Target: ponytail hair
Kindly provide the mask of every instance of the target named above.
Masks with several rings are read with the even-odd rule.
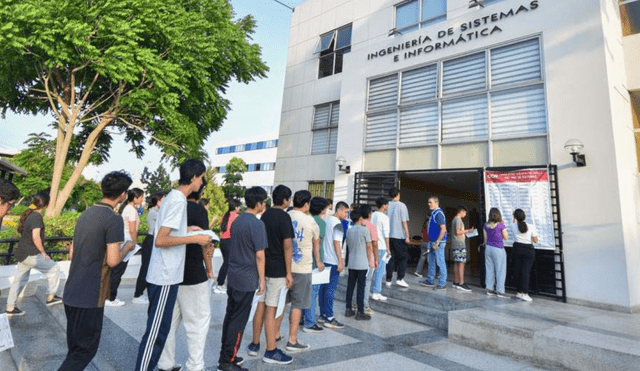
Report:
[[[141,196],[145,193],[142,189],[138,188],[131,188],[127,193],[127,200],[126,202],[122,204],[118,212],[120,214],[122,214],[126,206],[136,198]]]
[[[162,199],[165,195],[165,193],[163,192],[157,192],[157,193],[153,195],[150,199],[148,207],[148,210],[150,210],[155,207],[157,206],[157,205]]]
[[[49,205],[50,199],[49,194],[43,192],[37,194],[33,196],[32,200],[32,204],[35,208],[28,208],[21,216],[18,225],[17,231],[22,234],[24,228],[24,224],[29,215],[35,211],[33,210],[40,210],[45,208]]]
[[[528,227],[526,222],[525,221],[526,216],[524,211],[521,209],[516,209],[513,214],[514,218],[517,222],[520,233],[525,233],[528,231]]]
[[[221,230],[222,232],[226,232],[228,227],[228,222],[230,217],[230,213],[240,206],[241,205],[239,200],[237,199],[232,198],[228,200],[229,209],[228,210],[224,215],[221,222]]]

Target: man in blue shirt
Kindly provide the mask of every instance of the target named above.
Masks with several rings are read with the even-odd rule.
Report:
[[[439,206],[439,199],[433,196],[428,199],[428,207],[432,210],[428,225],[428,232],[429,240],[428,247],[429,251],[428,258],[428,272],[427,279],[420,284],[430,287],[434,287],[435,271],[435,263],[440,270],[440,276],[438,284],[435,288],[439,290],[446,289],[447,271],[444,253],[447,239],[446,220],[444,213]]]

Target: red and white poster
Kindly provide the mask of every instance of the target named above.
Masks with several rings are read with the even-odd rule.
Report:
[[[539,249],[555,250],[555,243],[548,171],[544,169],[525,169],[509,172],[485,171],[485,199],[487,216],[492,207],[498,208],[501,213],[509,234],[509,240],[505,241],[505,245],[512,246],[516,226],[512,224],[514,210],[521,209],[526,213],[526,223],[534,226],[540,238],[534,246]]]

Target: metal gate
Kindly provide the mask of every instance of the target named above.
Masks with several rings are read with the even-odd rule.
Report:
[[[355,174],[354,189],[354,202],[358,204],[366,204],[375,205],[375,200],[378,198],[383,196],[388,198],[388,192],[390,188],[395,187],[400,188],[399,176],[399,172],[391,171],[393,172],[360,172]]]

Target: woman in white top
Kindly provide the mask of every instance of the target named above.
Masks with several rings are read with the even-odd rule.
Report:
[[[128,191],[128,195],[127,201],[120,209],[120,214],[122,215],[124,223],[124,240],[126,241],[130,240],[137,244],[138,240],[138,227],[140,223],[140,219],[137,211],[144,199],[144,191],[138,188],[133,188]],[[110,296],[108,300],[105,301],[105,306],[121,306],[125,305],[125,302],[117,299],[117,291],[123,275],[126,269],[128,262],[123,261],[118,265],[111,269]]]
[[[166,194],[163,192],[158,192],[152,196],[149,202],[147,218],[148,230],[148,234],[143,243],[140,251],[141,259],[141,264],[138,275],[133,299],[131,303],[148,305],[149,301],[147,296],[143,294],[147,284],[146,281],[146,277],[150,260],[153,243],[158,210],[162,204]]]
[[[513,214],[513,227],[515,238],[513,248],[513,260],[515,273],[517,281],[517,298],[524,301],[532,301],[528,294],[530,273],[535,257],[535,252],[533,244],[538,242],[538,235],[535,229],[532,225],[528,225],[525,221],[526,216],[524,211],[520,209],[516,209]]]

